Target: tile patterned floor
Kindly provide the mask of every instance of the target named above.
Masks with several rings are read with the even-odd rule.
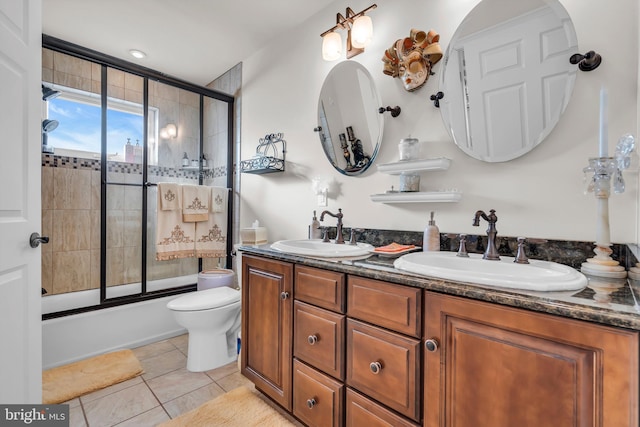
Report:
[[[241,375],[235,362],[213,370],[196,373],[186,370],[188,336],[187,334],[133,349],[144,369],[144,374],[129,380],[65,402],[70,405],[70,427],[106,427],[110,426],[133,427],[154,426],[175,417],[239,386],[253,387],[252,383]]]

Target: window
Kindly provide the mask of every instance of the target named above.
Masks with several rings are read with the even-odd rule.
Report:
[[[47,101],[47,119],[58,121],[58,126],[47,134],[47,145],[54,148],[57,155],[92,159],[99,159],[101,155],[101,96],[97,94],[57,85],[45,84],[60,92],[60,95]],[[142,148],[136,149],[136,145],[143,147],[144,113],[143,105],[114,98],[107,98],[107,160],[142,164]],[[157,164],[157,141],[158,128],[157,124],[158,108],[149,107],[149,152],[148,159],[150,164]],[[129,143],[133,147],[126,147]]]

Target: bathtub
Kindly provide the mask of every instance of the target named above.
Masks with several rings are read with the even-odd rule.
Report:
[[[172,312],[165,305],[177,295],[165,297],[57,318],[42,321],[43,370],[80,360],[107,352],[127,348],[132,348],[186,333],[186,330],[176,323]],[[99,304],[99,289],[42,297],[42,314]],[[149,281],[147,291],[161,290],[186,284],[196,283],[198,274],[176,278]],[[139,284],[108,287],[108,297],[112,297],[134,293],[140,289]]]

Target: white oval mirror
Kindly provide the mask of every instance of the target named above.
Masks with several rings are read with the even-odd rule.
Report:
[[[383,115],[378,112],[381,102],[371,75],[362,65],[354,61],[344,61],[339,63],[329,72],[322,86],[318,104],[318,132],[325,154],[334,168],[345,175],[359,175],[369,168],[378,153],[383,131]]]
[[[569,58],[577,52],[577,40],[574,27],[567,12],[557,0],[523,0],[506,2],[502,0],[483,0],[468,14],[456,31],[446,51],[440,78],[440,90],[445,94],[439,103],[445,126],[459,148],[472,157],[487,162],[501,162],[511,160],[526,154],[544,140],[558,122],[568,103],[574,87],[577,66],[570,63]]]

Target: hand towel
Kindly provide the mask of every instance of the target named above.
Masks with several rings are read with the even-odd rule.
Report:
[[[162,210],[160,192],[158,192],[157,203],[156,238],[156,260],[160,261],[180,258],[195,257],[195,223],[182,223],[182,210]]]
[[[227,256],[227,217],[228,213],[227,204],[229,190],[226,188],[214,187],[211,189],[213,202],[212,206],[216,205],[215,212],[210,212],[208,222],[196,222],[196,231],[195,256],[199,258],[221,258]],[[216,203],[215,199],[219,199]]]
[[[182,201],[182,192],[180,191],[180,187],[178,183],[166,182],[160,182],[157,186],[160,197],[161,207],[162,210],[178,210],[182,208],[181,199]]]
[[[227,195],[231,189],[224,187],[211,187],[211,212],[216,213],[225,212],[227,209]]]
[[[374,252],[389,253],[395,253],[404,251],[416,248],[416,246],[411,244],[412,245],[405,245],[399,244],[395,242],[393,242],[390,244],[385,246],[379,247],[374,248]]]
[[[211,188],[207,186],[191,185],[182,185],[182,221],[186,223],[204,221],[208,221],[209,217],[210,208]]]

